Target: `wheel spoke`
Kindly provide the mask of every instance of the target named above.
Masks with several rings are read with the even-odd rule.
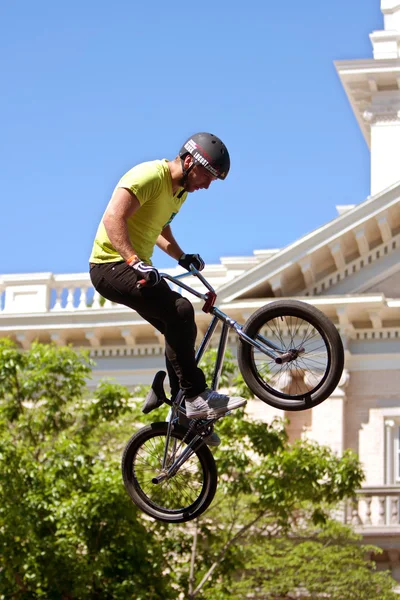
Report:
[[[195,453],[191,455],[174,476],[157,484],[153,483],[152,479],[163,473],[162,468],[166,439],[164,435],[150,438],[142,444],[134,459],[132,466],[132,475],[136,484],[151,504],[172,511],[181,510],[191,506],[197,499],[202,491],[204,480],[203,469],[199,459]],[[168,458],[166,468],[168,469],[181,454],[186,446],[184,442],[173,437],[170,444],[174,449],[172,453],[167,453]]]
[[[322,382],[329,368],[329,353],[327,344],[323,336],[311,323],[297,316],[283,315],[277,318],[273,318],[262,325],[261,330],[253,337],[267,338],[277,346],[282,354],[292,351],[300,352],[293,360],[280,364],[269,358],[257,350],[252,349],[252,358],[257,375],[264,385],[274,393],[288,397],[289,391],[291,398],[303,397],[305,393],[312,393]]]

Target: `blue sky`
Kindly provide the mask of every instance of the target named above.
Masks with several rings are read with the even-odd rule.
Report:
[[[139,161],[175,157],[183,141],[195,131],[211,131],[223,139],[231,154],[231,171],[226,181],[214,183],[209,190],[191,194],[173,224],[173,231],[185,252],[199,252],[208,263],[218,262],[221,256],[251,255],[254,249],[282,247],[335,217],[337,204],[357,204],[369,195],[370,155],[335,70],[333,60],[373,57],[369,34],[384,27],[379,0],[319,0],[275,2],[252,0],[246,3],[230,0],[177,3],[91,0],[62,2],[15,0],[0,4],[0,60],[2,91],[0,98],[0,238],[3,250],[0,261],[0,274],[39,272],[69,273],[85,271],[96,228],[116,182],[124,172]],[[158,267],[173,266],[173,261],[157,249],[153,260]]]

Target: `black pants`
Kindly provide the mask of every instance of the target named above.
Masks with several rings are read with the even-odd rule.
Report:
[[[195,359],[195,343],[197,331],[193,307],[190,301],[171,289],[164,280],[155,286],[136,289],[136,285],[139,278],[135,271],[124,262],[116,262],[101,264],[90,264],[90,275],[94,288],[106,299],[130,307],[151,324],[165,336],[165,343],[166,364],[173,398],[181,387],[185,391],[186,397],[194,397],[206,389],[205,377],[201,369],[197,367]]]

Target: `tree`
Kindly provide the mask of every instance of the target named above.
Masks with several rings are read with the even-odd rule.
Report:
[[[106,442],[108,425],[117,421],[130,410],[127,390],[104,382],[96,391],[94,403],[85,398],[86,380],[91,371],[91,362],[86,353],[34,343],[29,351],[22,353],[10,341],[2,340],[0,346],[0,597],[21,599],[42,598],[49,600],[124,599],[133,597],[138,600],[174,598],[175,594],[166,578],[162,576],[163,560],[162,549],[126,496],[120,477],[119,457],[110,453]]]
[[[191,578],[186,565],[177,576],[179,585],[186,591],[184,598],[230,598],[235,591],[238,572],[242,573],[240,593],[247,587],[248,592],[254,590],[248,570],[252,568],[250,559],[258,554],[263,547],[264,555],[272,546],[265,545],[267,541],[285,539],[299,533],[301,524],[309,528],[310,524],[323,525],[326,521],[331,507],[354,492],[362,481],[362,472],[356,456],[349,451],[340,459],[328,449],[311,442],[299,441],[292,445],[288,443],[283,421],[279,421],[269,424],[247,420],[238,410],[234,413],[221,421],[218,430],[222,438],[221,449],[217,449],[216,456],[219,472],[219,490],[211,507],[196,523],[194,528],[174,529],[175,540],[170,539],[171,545],[186,548],[187,557],[184,565],[191,561],[196,567]]]
[[[331,508],[354,493],[364,477],[357,457],[349,451],[340,459],[328,449],[303,440],[289,445],[283,420],[268,424],[247,419],[242,409],[219,421],[218,431],[223,441],[215,455],[220,475],[218,493],[210,509],[195,522],[174,526],[156,522],[139,512],[130,501],[122,485],[119,461],[122,450],[133,430],[148,422],[165,419],[168,406],[144,416],[125,388],[105,380],[91,396],[85,387],[93,365],[85,352],[35,343],[27,353],[6,340],[0,341],[0,599],[93,600],[224,599],[243,599],[249,596],[277,600],[290,600],[306,589],[309,598],[327,597],[331,600],[353,600],[352,596],[343,596],[343,589],[360,590],[356,600],[392,600],[392,581],[387,574],[376,573],[363,554],[377,549],[363,548],[349,530],[329,521]],[[228,384],[236,374],[227,360]]]
[[[271,424],[249,420],[242,411],[237,411],[219,422],[218,430],[223,442],[215,454],[219,472],[219,490],[211,508],[192,525],[182,528],[169,528],[164,544],[166,554],[170,543],[170,561],[178,547],[181,559],[175,571],[183,598],[190,600],[208,598],[218,599],[237,598],[243,599],[257,590],[257,597],[281,600],[304,597],[311,598],[327,597],[334,600],[390,600],[397,597],[393,591],[394,582],[387,573],[376,573],[374,562],[366,560],[366,555],[380,552],[379,548],[362,546],[361,541],[350,529],[330,520],[332,509],[354,493],[362,483],[363,475],[357,456],[349,450],[340,458],[328,448],[306,440],[289,445],[282,419]],[[237,385],[232,357],[228,352],[221,379],[223,386]],[[205,356],[205,374],[211,379],[215,350]]]
[[[374,562],[366,560],[366,554],[372,551],[376,552],[376,548],[361,545],[361,536],[357,536],[347,528],[335,522],[328,521],[322,528],[298,531],[296,536],[273,539],[262,539],[260,544],[255,543],[249,550],[246,563],[246,576],[233,582],[231,598],[243,598],[249,589],[256,590],[261,598],[273,598],[277,600],[297,599],[301,597],[316,600],[325,597],[331,600],[368,600],[375,598],[381,600],[395,600],[398,596],[393,591],[393,582],[387,573],[377,572]]]

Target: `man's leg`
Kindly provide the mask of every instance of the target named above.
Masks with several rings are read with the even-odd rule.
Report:
[[[206,387],[204,374],[197,366],[195,358],[195,350],[196,328],[193,309],[191,303],[176,292],[172,291],[166,282],[162,281],[155,286],[137,289],[136,285],[139,278],[132,268],[125,263],[108,263],[92,267],[90,273],[93,285],[102,296],[114,302],[125,305],[133,309],[165,335],[166,343],[167,371],[171,379],[172,393],[177,393],[177,381],[187,395],[194,396],[204,391]]]
[[[166,355],[178,378],[180,387],[185,392],[187,416],[191,418],[206,418],[211,419],[220,416],[229,411],[244,405],[246,401],[238,396],[233,398],[207,389],[204,375],[201,369],[196,365],[195,352],[196,327],[193,307],[189,301],[176,292],[172,291],[166,282],[162,281],[155,286],[136,288],[139,277],[126,262],[94,265],[90,272],[93,285],[104,297],[110,300],[127,306],[135,310],[146,320],[156,319],[162,322],[166,341]]]

